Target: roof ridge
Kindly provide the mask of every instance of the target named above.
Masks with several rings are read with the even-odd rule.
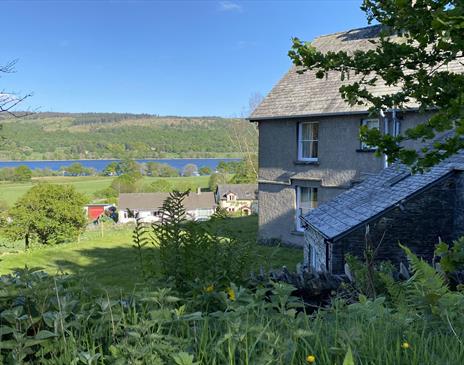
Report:
[[[318,36],[313,39],[313,43],[316,40],[323,38],[341,34],[345,34],[349,32],[365,30],[367,29],[380,28],[384,25],[380,24],[374,24],[376,25],[371,25],[363,27],[350,29],[347,30],[330,33]]]

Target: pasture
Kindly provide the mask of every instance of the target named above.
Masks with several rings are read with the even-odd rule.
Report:
[[[33,178],[31,182],[23,183],[10,183],[4,182],[0,183],[0,202],[4,202],[8,206],[12,205],[35,184],[42,182],[45,182],[55,184],[66,184],[73,185],[76,189],[78,191],[87,195],[91,199],[95,197],[95,193],[104,189],[110,186],[113,177],[91,176],[74,177],[62,176],[56,177],[49,177]],[[174,186],[182,184],[194,184],[202,188],[206,188],[208,185],[209,176],[200,176],[196,177],[171,177],[167,178],[153,177],[143,177],[143,184],[149,184],[157,180],[167,180]]]

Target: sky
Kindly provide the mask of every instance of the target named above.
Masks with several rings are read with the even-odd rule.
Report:
[[[239,116],[246,112],[250,98],[257,93],[265,96],[292,65],[287,55],[293,36],[309,41],[318,36],[368,25],[365,14],[359,9],[362,0],[280,1],[105,1],[101,0],[85,1],[15,1],[3,0],[0,4],[0,23],[2,27],[0,65],[16,59],[15,72],[0,77],[0,92],[34,93],[20,109],[29,108],[40,111],[71,112],[120,112],[191,116]]]

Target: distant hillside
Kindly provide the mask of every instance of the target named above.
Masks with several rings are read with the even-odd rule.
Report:
[[[231,119],[215,117],[191,117],[163,116],[110,113],[38,113],[17,119],[3,115],[0,120],[3,127],[0,134],[3,139],[0,143],[0,160],[41,159],[90,159],[131,157],[136,158],[214,157],[238,157],[244,149],[257,150],[257,134],[252,125],[243,119]]]

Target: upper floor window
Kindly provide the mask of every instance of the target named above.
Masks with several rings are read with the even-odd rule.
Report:
[[[363,126],[367,126],[368,129],[375,129],[379,130],[380,128],[380,124],[379,119],[364,119],[361,121],[361,125]],[[374,149],[376,148],[374,147],[372,147],[365,143],[366,142],[361,142],[361,149],[365,150]]]
[[[298,186],[296,190],[296,227],[299,232],[303,230],[300,217],[305,215],[311,210],[317,208],[318,204],[318,188],[306,187]]]
[[[305,161],[318,161],[318,140],[319,122],[305,122],[298,124],[298,160]]]

